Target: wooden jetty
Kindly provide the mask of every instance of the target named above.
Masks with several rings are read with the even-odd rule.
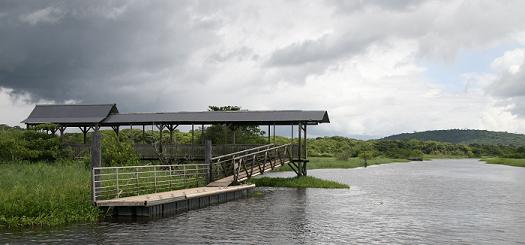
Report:
[[[299,176],[307,175],[306,166],[308,162],[307,143],[307,126],[330,122],[327,111],[309,111],[295,110],[273,111],[225,111],[146,113],[119,113],[116,104],[102,105],[37,105],[27,119],[22,122],[29,128],[39,129],[38,125],[47,124],[57,125],[46,130],[53,134],[58,132],[62,137],[67,128],[79,128],[83,135],[83,144],[69,145],[78,156],[89,153],[91,157],[92,181],[92,199],[95,206],[102,207],[110,207],[114,215],[135,216],[163,216],[240,198],[247,196],[256,186],[243,184],[248,179],[287,164]],[[142,159],[157,159],[163,164],[157,165],[128,166],[116,167],[102,166],[101,139],[100,129],[104,127],[112,128],[118,140],[121,127],[142,126],[142,144],[135,144],[134,147]],[[235,130],[233,130],[232,144],[212,145],[211,141],[206,139],[204,132],[207,125],[222,125],[235,129],[244,126],[267,126],[267,145],[248,145],[236,144]],[[191,126],[191,144],[182,145],[174,143],[173,136],[176,128],[182,125]],[[161,140],[148,145],[144,142],[146,126],[151,126],[151,130],[158,129],[160,139],[164,131],[169,132],[169,144]],[[276,126],[291,126],[290,144],[276,144],[275,136]],[[201,126],[201,143],[195,142],[195,125]],[[87,134],[92,131],[91,144],[87,144]],[[294,140],[294,125],[297,130],[297,136]],[[273,144],[270,140],[273,125]]]
[[[112,207],[112,215],[121,216],[161,217],[180,213],[213,205],[246,197],[255,190],[255,185],[243,185],[224,187],[202,187],[163,192],[150,194],[97,201],[96,205],[100,207]]]

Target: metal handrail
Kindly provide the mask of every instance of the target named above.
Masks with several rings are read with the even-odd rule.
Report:
[[[287,147],[288,146],[292,144],[283,144],[285,145],[281,145],[262,151],[256,152],[243,155],[234,157],[237,158],[242,158],[255,155],[258,154],[268,152],[274,150],[275,150]]]
[[[274,145],[275,144],[268,144],[266,145],[265,145],[248,149],[236,152],[223,155],[210,158],[212,159],[210,160],[216,160],[222,158],[228,157],[230,156],[237,155],[237,154],[251,151],[256,150],[267,147]]]
[[[205,180],[210,166],[206,164],[178,164],[174,165],[152,165],[132,166],[110,167],[93,167],[93,180],[94,201],[108,199],[117,198],[125,196],[154,193],[160,191],[168,191],[190,186],[198,186],[201,181]]]

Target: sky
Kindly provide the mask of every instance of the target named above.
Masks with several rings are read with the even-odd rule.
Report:
[[[143,1],[14,1],[0,0],[0,124],[20,125],[36,104],[117,103],[121,112],[152,112],[203,111],[210,105],[237,105],[249,110],[327,110],[332,122],[311,129],[310,136],[340,135],[360,138],[381,137],[398,133],[450,128],[479,129],[525,133],[525,1],[435,1],[401,0],[251,1],[245,0],[173,1],[169,0]]]

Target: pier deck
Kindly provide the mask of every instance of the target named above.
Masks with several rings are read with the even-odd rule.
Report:
[[[223,187],[202,187],[150,194],[97,201],[96,205],[102,207],[111,207],[113,215],[118,216],[132,216],[155,217],[162,217],[168,215],[176,214],[205,207],[216,204],[234,200],[245,197],[255,189],[255,184],[245,185]]]
[[[142,195],[119,198],[114,199],[97,201],[96,204],[98,206],[107,206],[111,207],[120,206],[151,206],[168,203],[200,197],[202,197],[224,193],[242,190],[255,188],[255,185],[251,184],[252,185],[245,185],[221,187],[200,187],[196,188],[186,189],[164,192]]]

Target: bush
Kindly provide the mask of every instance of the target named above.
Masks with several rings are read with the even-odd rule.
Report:
[[[123,141],[125,142],[119,142],[116,136],[104,135],[102,138],[102,160],[105,166],[118,166],[137,165],[140,163],[140,159],[131,142]]]
[[[0,160],[7,161],[19,160],[42,161],[53,161],[66,157],[68,152],[61,146],[60,139],[56,136],[41,132],[30,130],[9,129],[0,131]]]
[[[344,152],[337,153],[335,156],[337,160],[341,160],[345,161],[349,160],[352,156],[352,153],[349,151],[342,151]]]

